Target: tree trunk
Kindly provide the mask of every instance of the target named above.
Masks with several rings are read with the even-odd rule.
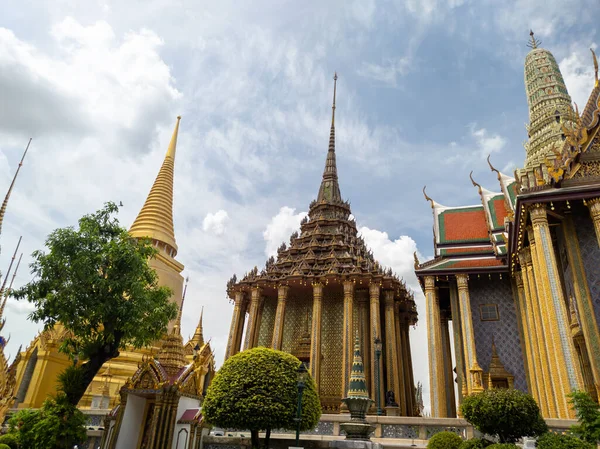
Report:
[[[62,387],[65,389],[65,393],[70,404],[77,406],[88,387],[92,382],[94,378],[104,364],[109,360],[118,356],[119,354],[118,348],[120,344],[120,338],[118,341],[110,345],[105,346],[105,349],[93,354],[90,358],[79,367],[82,373],[81,380],[81,384],[77,386],[74,385]]]
[[[265,443],[265,449],[269,449],[270,441],[271,430],[269,427],[267,430],[266,428]]]
[[[251,430],[251,440],[252,448],[254,449],[258,449],[260,448],[259,431],[257,430]]]

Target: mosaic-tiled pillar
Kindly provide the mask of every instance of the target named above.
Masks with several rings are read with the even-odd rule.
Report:
[[[456,288],[452,283],[449,290],[453,329],[454,352],[456,363],[458,396],[459,406],[462,402],[463,396],[463,388],[466,389],[466,375],[464,359],[464,345],[462,337],[462,319],[458,299],[458,293]]]
[[[410,416],[408,412],[410,410],[407,405],[406,387],[408,383],[406,379],[406,375],[404,367],[405,362],[404,359],[404,348],[403,339],[401,331],[401,320],[400,303],[396,302],[394,306],[394,323],[397,349],[395,362],[396,364],[399,381],[400,390],[396,398],[399,405],[399,414],[402,416]]]
[[[235,352],[236,353],[240,351],[242,347],[242,339],[246,322],[246,318],[249,307],[250,302],[245,293],[243,299],[241,303],[241,317],[238,323],[238,327],[236,331]]]
[[[343,290],[344,294],[343,299],[343,351],[342,388],[341,397],[343,398],[347,396],[348,384],[353,361],[353,344],[354,340],[353,329],[353,313],[354,291],[355,282],[349,281],[343,281]]]
[[[594,311],[592,295],[589,287],[574,223],[571,216],[567,216],[563,221],[563,228],[569,265],[572,276],[576,302],[586,347],[597,395],[600,384],[600,335]],[[600,198],[597,204],[598,218],[600,221]]]
[[[368,385],[370,385],[372,373],[371,371],[370,342],[369,298],[367,289],[359,289],[354,292],[356,294],[359,312],[359,327],[361,350],[363,361],[365,376]]]
[[[323,284],[319,282],[315,282],[313,285],[313,313],[312,318],[311,341],[310,373],[317,386],[316,391],[319,392],[321,365],[321,332],[322,310]]]
[[[443,350],[441,332],[441,322],[438,293],[435,284],[435,278],[432,276],[425,276],[425,290],[427,317],[427,324],[429,359],[430,383],[431,408],[432,417],[446,417],[446,406],[445,402],[446,396],[444,374],[444,369]]]
[[[370,391],[372,395],[373,400],[377,401],[376,383],[375,380],[377,373],[377,368],[380,378],[380,387],[379,396],[382,403],[384,398],[383,393],[383,389],[384,383],[382,377],[383,373],[382,366],[382,362],[383,354],[381,354],[378,367],[376,366],[375,341],[376,338],[382,338],[381,332],[380,311],[380,288],[379,284],[373,283],[369,285],[370,307],[370,334],[371,356],[371,365],[373,368],[372,372],[371,387]],[[384,404],[381,404],[382,408]]]
[[[244,292],[236,292],[235,295],[234,311],[233,311],[225,357],[225,360],[239,352],[239,347],[241,339],[240,332],[240,323],[242,323],[241,327],[243,330],[243,323],[245,314],[243,308],[244,296]]]
[[[600,246],[600,198],[596,198],[587,201],[587,203],[594,226],[599,246]]]
[[[262,289],[258,287],[253,287],[251,293],[250,310],[249,310],[246,333],[245,337],[244,350],[252,348],[258,331],[257,323],[258,321],[259,308]]]
[[[548,417],[557,417],[557,399],[553,392],[555,388],[553,384],[554,380],[551,375],[549,348],[547,342],[546,336],[548,331],[546,329],[547,325],[543,318],[545,309],[547,305],[543,298],[543,291],[538,289],[538,282],[535,274],[540,271],[538,261],[537,247],[532,227],[528,227],[527,232],[530,247],[525,247],[520,255],[522,262],[526,268],[525,273],[524,283],[526,299],[532,315],[535,335],[534,344],[534,358],[536,369],[536,380],[540,397],[540,406],[543,416]]]
[[[274,328],[272,344],[272,348],[277,350],[281,350],[282,343],[283,339],[283,333],[286,303],[287,297],[289,290],[288,286],[282,285],[278,287],[278,300]]]
[[[465,274],[456,274],[458,293],[458,298],[461,312],[462,322],[461,320],[463,339],[465,350],[465,354],[467,377],[467,388],[468,394],[476,393],[483,391],[483,386],[482,371],[478,363],[477,358],[471,309],[469,289],[468,288],[468,276]]]
[[[533,347],[533,339],[535,338],[532,332],[535,326],[529,324],[531,318],[528,316],[527,303],[525,292],[525,287],[523,279],[523,272],[515,272],[515,276],[516,294],[515,303],[518,315],[522,351],[525,356],[525,363],[527,379],[527,383],[529,392],[534,398],[539,405],[541,402],[537,384],[535,378],[535,367]],[[522,271],[527,269],[522,265]]]
[[[396,403],[400,400],[401,396],[400,391],[400,379],[398,369],[398,348],[396,332],[394,309],[395,305],[394,298],[396,293],[392,290],[385,290],[384,295],[385,325],[385,340],[386,362],[387,384],[387,389],[394,392]]]
[[[251,347],[257,347],[258,345],[260,331],[263,313],[266,301],[265,302],[265,297],[261,295],[259,298],[257,311],[256,318],[254,325],[255,330]]]
[[[542,318],[548,325],[549,334],[545,337],[552,343],[552,351],[550,358],[551,374],[555,380],[555,395],[557,399],[557,408],[558,418],[575,418],[574,411],[569,407],[567,395],[573,391],[582,388],[583,382],[578,368],[574,363],[576,359],[574,346],[569,334],[569,316],[566,307],[550,230],[545,205],[539,203],[533,205],[530,211],[530,215],[537,248],[538,262],[540,266],[539,275],[536,271],[536,279],[538,283],[538,292],[543,291],[543,300],[548,306]]]

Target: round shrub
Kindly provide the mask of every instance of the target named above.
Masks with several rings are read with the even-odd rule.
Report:
[[[533,397],[518,390],[512,389],[489,389],[479,393],[470,395],[463,399],[461,406],[461,411],[464,418],[483,434],[497,436],[502,443],[513,443],[526,436],[531,437],[539,436],[547,432],[548,428],[542,417],[538,406]]]
[[[512,443],[496,443],[487,447],[487,449],[519,449],[517,448],[519,447]]]
[[[551,433],[547,433],[538,439],[537,444],[537,449],[594,449],[595,445],[569,435],[560,435]]]
[[[434,435],[430,438],[428,442],[427,449],[458,449],[463,441],[461,437],[456,434],[456,433],[448,431],[444,431]]]
[[[462,442],[462,443],[459,448],[460,449],[484,449],[491,445],[493,443],[489,441],[489,440],[481,438],[472,438],[470,439]]]
[[[0,449],[11,449],[10,446],[9,446],[6,444],[0,443]]]
[[[18,435],[15,433],[9,433],[4,435],[0,436],[0,444],[3,444],[7,446],[11,449],[18,449]]]

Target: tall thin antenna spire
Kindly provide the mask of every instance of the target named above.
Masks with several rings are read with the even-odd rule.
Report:
[[[9,199],[19,172],[29,148],[32,138],[30,138],[25,150],[20,161],[14,176],[4,200],[0,209],[0,235],[2,227],[3,220]]]
[[[22,259],[23,253],[21,253],[11,279],[11,281],[8,288],[4,293],[4,297],[2,301],[2,303],[0,307],[0,316],[2,316],[7,300],[12,290],[12,287],[16,276]]]
[[[5,320],[2,318],[6,302],[6,297],[4,297],[4,293],[6,285],[6,282],[10,273],[13,264],[21,242],[22,236],[21,236],[16,247],[10,263],[5,277],[2,285],[0,288],[0,300],[3,302],[0,306],[0,331],[4,326]],[[17,269],[20,262],[21,258],[19,258],[19,262],[17,265]],[[11,285],[12,287],[12,280]],[[13,278],[14,281],[14,275]]]
[[[539,48],[538,47],[540,44],[541,46],[541,41],[535,38],[534,35],[534,33],[531,29],[530,32],[530,40],[527,46],[533,49]]]
[[[336,99],[336,86],[338,77],[337,76],[337,72],[334,72],[334,89],[333,94],[332,113],[332,129],[334,126],[335,119]]]
[[[599,84],[598,71],[598,63],[596,55],[593,49],[591,47],[590,49],[591,53],[592,53],[594,68],[595,86],[598,86]]]

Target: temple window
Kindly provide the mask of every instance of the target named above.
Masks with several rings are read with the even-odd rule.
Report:
[[[499,321],[499,316],[497,304],[484,304],[480,306],[480,317],[481,321]]]

